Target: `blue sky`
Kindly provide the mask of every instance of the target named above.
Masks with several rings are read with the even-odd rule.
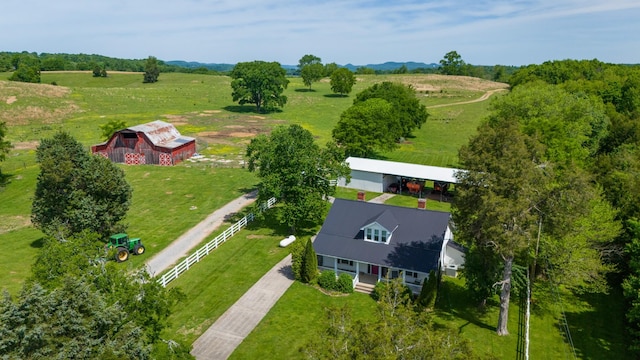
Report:
[[[0,51],[22,51],[56,53],[88,53],[123,58],[145,58],[151,55],[163,60],[182,60],[212,63],[232,63],[257,60],[278,61],[283,64],[296,64],[304,54],[315,54],[325,62],[363,64],[396,61],[438,62],[449,51],[456,50],[467,63],[478,65],[524,65],[562,59],[594,59],[615,63],[640,63],[640,0],[437,0],[297,0],[92,0],[18,0],[3,3],[0,24]]]

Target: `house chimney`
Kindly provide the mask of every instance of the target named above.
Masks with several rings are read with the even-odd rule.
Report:
[[[357,196],[357,200],[360,201],[365,201],[365,192],[363,191],[358,191]]]
[[[418,199],[418,209],[426,209],[426,200],[425,198],[422,198]]]

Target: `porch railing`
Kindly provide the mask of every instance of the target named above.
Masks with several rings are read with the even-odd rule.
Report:
[[[255,217],[255,213],[249,213],[247,215],[210,241],[195,252],[166,273],[156,281],[164,287],[169,283],[174,280],[180,275],[188,270],[194,264],[198,262],[221,244],[225,242],[247,225],[249,222],[253,221]],[[266,202],[262,204],[258,207],[258,212],[264,211],[272,207],[277,200],[273,197]]]

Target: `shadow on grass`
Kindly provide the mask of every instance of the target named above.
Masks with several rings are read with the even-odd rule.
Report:
[[[485,311],[479,307],[472,299],[472,297],[466,289],[462,285],[456,284],[451,281],[443,281],[440,286],[436,308],[438,316],[449,321],[455,321],[455,318],[461,319],[467,322],[458,327],[459,331],[470,324],[472,324],[480,328],[496,332],[496,327],[488,324],[482,319],[485,315]],[[492,306],[493,304],[489,300],[487,306]]]
[[[235,113],[247,114],[248,113],[260,114],[277,113],[281,113],[282,111],[283,110],[278,108],[267,110],[262,109],[259,113],[254,105],[230,105],[228,106],[223,107],[224,110]]]
[[[15,176],[11,174],[3,174],[0,168],[0,190],[6,186],[10,181],[11,178]]]
[[[324,97],[329,98],[345,98],[349,96],[348,94],[337,94],[333,93],[335,94],[327,94],[323,95]]]
[[[629,342],[624,319],[625,308],[623,296],[619,288],[613,288],[609,294],[573,294],[580,304],[567,304],[563,305],[565,311],[566,325],[561,316],[556,324],[568,346],[570,339],[577,358],[602,359],[615,359],[632,358],[627,349]],[[565,302],[570,295],[562,296],[562,302]],[[565,332],[568,327],[570,338]]]
[[[30,245],[32,248],[36,248],[39,249],[43,247],[45,242],[45,238],[43,237],[41,237],[31,242]]]
[[[238,105],[231,105],[223,107],[223,109],[230,112],[239,113],[257,113],[256,108],[255,106],[251,105],[252,106]]]
[[[303,88],[298,88],[293,91],[298,92],[316,92],[316,90],[315,89]]]

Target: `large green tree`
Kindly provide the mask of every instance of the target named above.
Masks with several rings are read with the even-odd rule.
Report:
[[[390,121],[397,121],[401,126],[401,136],[405,137],[409,137],[414,129],[419,128],[425,123],[428,117],[428,113],[426,107],[422,104],[416,96],[414,88],[412,86],[399,83],[389,82],[386,81],[381,83],[377,83],[357,94],[354,100],[354,106],[369,99],[375,98],[384,99],[392,105],[393,111],[393,117]]]
[[[303,80],[303,83],[311,89],[313,83],[318,81],[324,77],[325,71],[323,64],[311,64],[305,66],[301,69],[300,74]]]
[[[607,252],[620,227],[614,221],[615,211],[602,200],[601,192],[595,187],[583,166],[594,151],[592,138],[600,139],[603,120],[600,111],[589,101],[547,86],[536,88],[522,88],[495,102],[491,117],[481,125],[477,134],[460,151],[460,161],[467,171],[458,173],[460,181],[452,210],[459,240],[469,247],[469,267],[464,269],[468,285],[477,295],[489,296],[491,283],[500,286],[500,314],[497,330],[499,334],[505,335],[513,264],[530,266],[533,274],[543,274],[545,279],[576,289],[602,292],[606,287],[605,274],[611,269],[603,261],[603,254]]]
[[[331,63],[325,64],[324,69],[325,67],[325,76],[330,77],[333,73],[335,71],[340,67],[334,62]]]
[[[398,138],[402,136],[402,131],[401,126],[392,105],[386,100],[378,98],[372,98],[356,104],[350,107],[342,113],[338,122],[332,132],[333,139],[345,152],[346,156],[370,157],[379,151],[390,151],[398,147]]]
[[[93,289],[91,284],[77,278],[68,278],[60,288],[48,290],[36,283],[30,283],[25,286],[18,298],[14,301],[6,295],[0,304],[0,356],[4,358],[23,359],[149,359],[149,347],[145,345],[141,327],[130,321],[130,317],[120,303],[108,303],[103,295]]]
[[[325,76],[325,68],[321,62],[321,58],[310,54],[305,54],[299,61],[298,67],[304,84],[311,89],[312,83],[318,81]]]
[[[348,176],[349,170],[340,154],[336,152],[335,145],[322,149],[314,143],[312,134],[298,125],[276,127],[269,135],[260,135],[252,140],[247,148],[248,166],[250,171],[256,171],[260,179],[258,201],[265,201],[271,197],[276,197],[282,205],[278,207],[280,222],[289,226],[294,234],[299,225],[307,222],[316,223],[322,220],[328,205],[327,198],[335,193],[335,186],[332,181],[343,176]]]
[[[14,81],[36,83],[40,83],[41,81],[40,61],[36,54],[22,53],[13,57],[11,61],[15,71],[13,73],[8,80]]]
[[[459,156],[465,172],[458,172],[459,182],[456,186],[456,198],[453,210],[453,218],[456,225],[456,238],[470,248],[491,248],[503,265],[502,276],[495,284],[500,286],[500,311],[497,329],[499,335],[508,335],[507,323],[511,288],[512,271],[515,260],[526,256],[527,246],[535,236],[539,216],[536,211],[536,205],[542,200],[539,188],[547,182],[542,171],[538,168],[540,156],[539,149],[533,148],[526,137],[521,132],[519,123],[512,120],[485,122],[479,129],[478,134],[471,139],[469,143],[460,150]]]
[[[130,204],[132,190],[125,178],[124,171],[105,158],[91,155],[69,133],[59,132],[51,138],[43,139],[36,151],[36,158],[40,165],[40,171],[32,206],[32,222],[45,233],[59,237],[88,230],[107,235],[116,229],[126,214]]]
[[[231,83],[233,101],[238,101],[240,105],[248,104],[256,104],[256,112],[268,111],[272,111],[285,105],[287,101],[287,97],[283,93],[288,85],[289,81],[286,77],[286,72],[278,62],[252,61],[254,62],[244,62],[236,64],[230,75],[233,80]]]
[[[339,68],[334,70],[330,76],[330,82],[331,90],[335,93],[343,95],[349,94],[352,90],[354,84],[355,86],[356,80],[355,76],[348,68]]]
[[[301,70],[306,66],[314,64],[321,64],[322,61],[321,58],[311,54],[305,54],[299,61],[298,67],[300,71]]]
[[[144,67],[143,83],[152,83],[157,82],[160,72],[159,66],[157,58],[153,57],[154,56],[149,56],[145,62]]]
[[[465,71],[466,65],[461,56],[457,51],[450,51],[444,55],[443,59],[440,60],[440,73],[447,75],[464,75]]]
[[[105,141],[109,140],[113,134],[120,130],[126,129],[126,122],[123,120],[111,120],[104,124],[99,126],[101,133],[101,139]]]

